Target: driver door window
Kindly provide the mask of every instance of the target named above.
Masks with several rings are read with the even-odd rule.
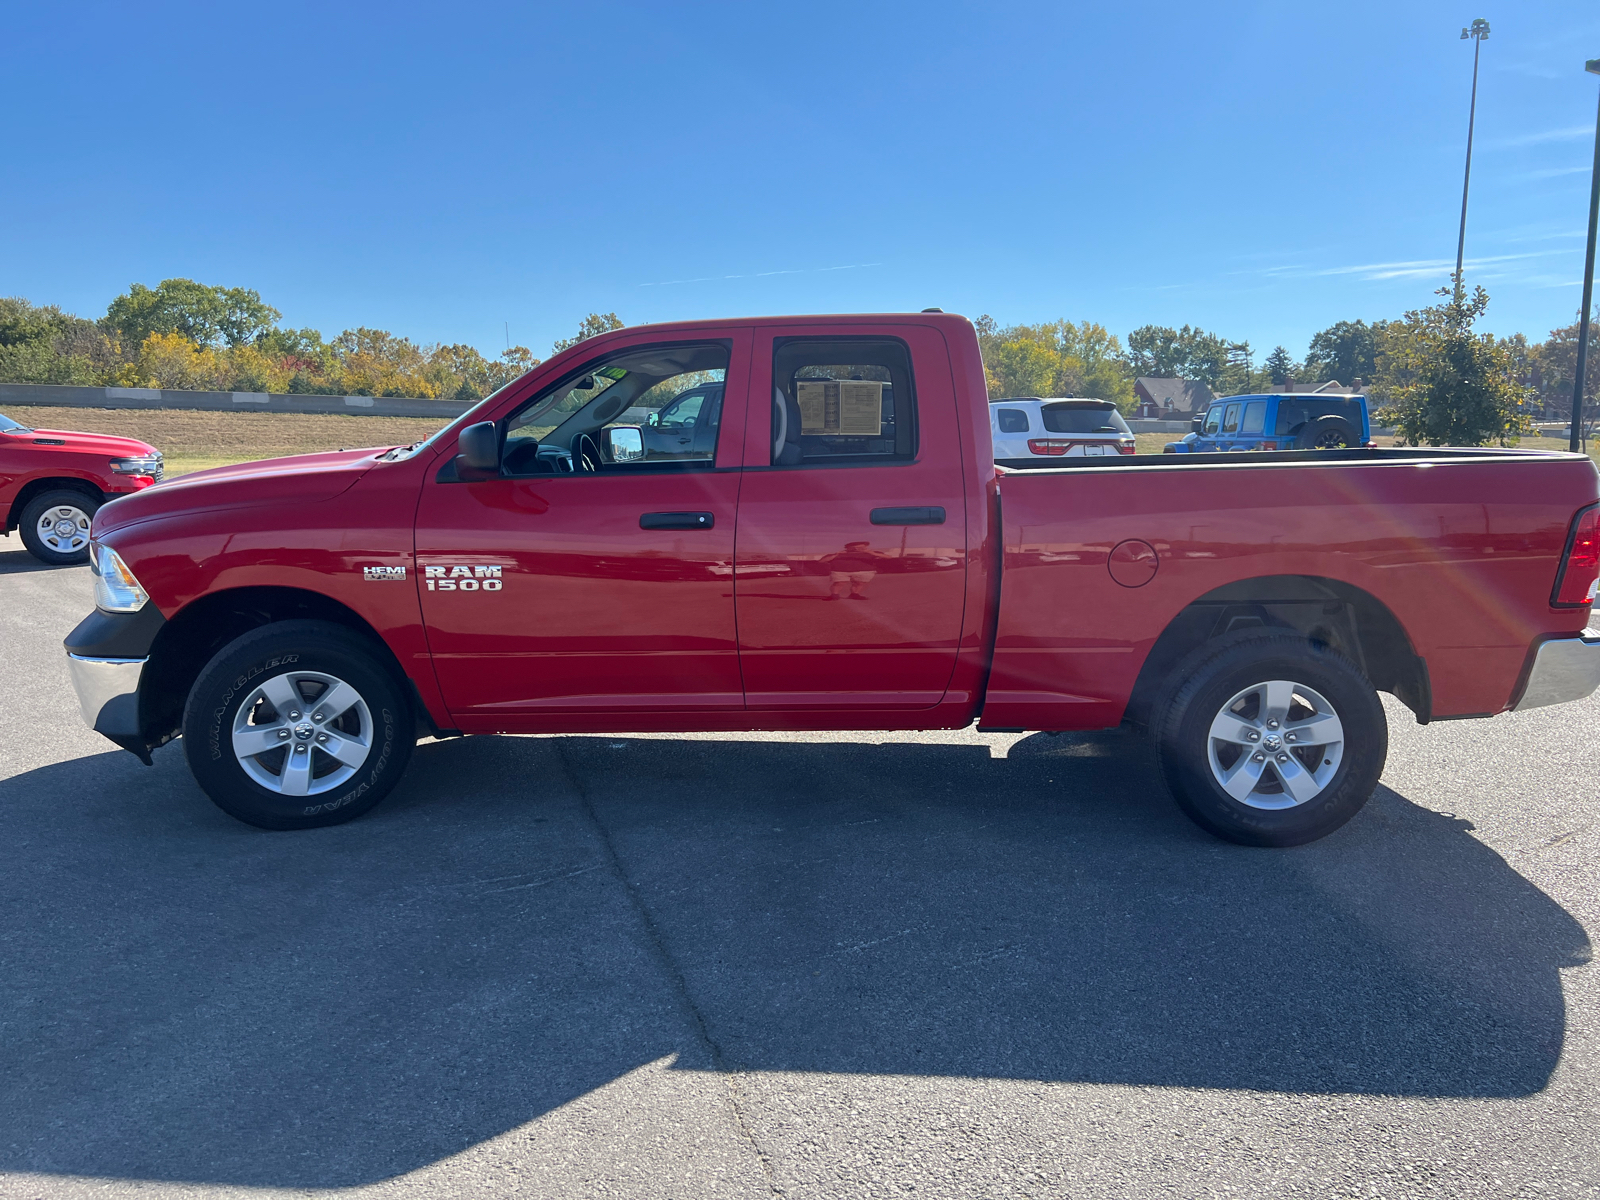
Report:
[[[667,469],[709,469],[714,463],[729,353],[726,345],[708,344],[633,349],[588,365],[530,401],[507,421],[502,458],[503,474],[515,477],[570,474],[638,473]]]
[[[1209,436],[1215,435],[1219,432],[1223,410],[1221,406],[1210,408],[1207,414],[1203,429],[1203,434]]]

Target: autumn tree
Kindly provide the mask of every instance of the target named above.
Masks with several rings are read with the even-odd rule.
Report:
[[[1512,358],[1506,346],[1489,333],[1476,334],[1472,327],[1485,310],[1490,297],[1480,285],[1470,296],[1446,286],[1435,294],[1449,298],[1439,304],[1408,312],[1400,321],[1385,323],[1377,337],[1375,394],[1382,405],[1378,419],[1396,426],[1400,437],[1412,444],[1472,446],[1494,441],[1509,445],[1533,428],[1522,408],[1529,391],[1515,379]]]
[[[1002,328],[987,314],[976,321],[991,396],[1083,397],[1110,400],[1126,411],[1133,405],[1133,383],[1119,339],[1097,323],[1061,320],[1039,325],[1018,325]]]
[[[607,332],[626,327],[615,312],[603,314],[591,313],[581,322],[577,334],[571,337],[556,340],[552,350],[552,355],[560,353],[586,339]]]

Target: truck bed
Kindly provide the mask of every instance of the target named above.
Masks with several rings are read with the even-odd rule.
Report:
[[[1001,471],[1004,574],[984,726],[1078,729],[1110,726],[1122,720],[1156,642],[1188,606],[1210,603],[1217,620],[1270,623],[1287,613],[1314,627],[1322,614],[1334,636],[1340,621],[1391,619],[1408,643],[1395,650],[1423,663],[1422,687],[1390,683],[1423,721],[1500,713],[1512,703],[1532,643],[1541,636],[1582,631],[1589,609],[1531,609],[1526,598],[1550,593],[1573,513],[1596,496],[1596,468],[1586,456],[1510,449],[1398,448],[1077,459],[1057,468]],[[1364,663],[1381,688],[1388,664]],[[1152,560],[1135,542],[1153,550],[1154,576],[1136,581]],[[1112,578],[1114,552],[1127,583]]]

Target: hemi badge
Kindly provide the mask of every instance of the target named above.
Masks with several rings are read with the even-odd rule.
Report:
[[[366,581],[404,581],[406,577],[406,566],[365,566],[363,570],[363,576]]]

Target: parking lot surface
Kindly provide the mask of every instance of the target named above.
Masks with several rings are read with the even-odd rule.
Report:
[[[82,726],[59,642],[91,604],[87,569],[42,569],[9,537],[0,549],[0,1197],[261,1196],[352,1189],[375,1196],[695,1197],[1596,1196],[1600,1187],[1600,994],[1589,946],[1600,921],[1599,702],[1421,729],[1392,702],[1390,765],[1377,796],[1349,827],[1290,852],[1246,849],[1210,840],[1164,795],[1144,745],[1130,735],[797,735],[485,738],[422,744],[399,790],[368,818],[329,830],[274,835],[232,822],[200,793],[174,743],[148,769]]]

